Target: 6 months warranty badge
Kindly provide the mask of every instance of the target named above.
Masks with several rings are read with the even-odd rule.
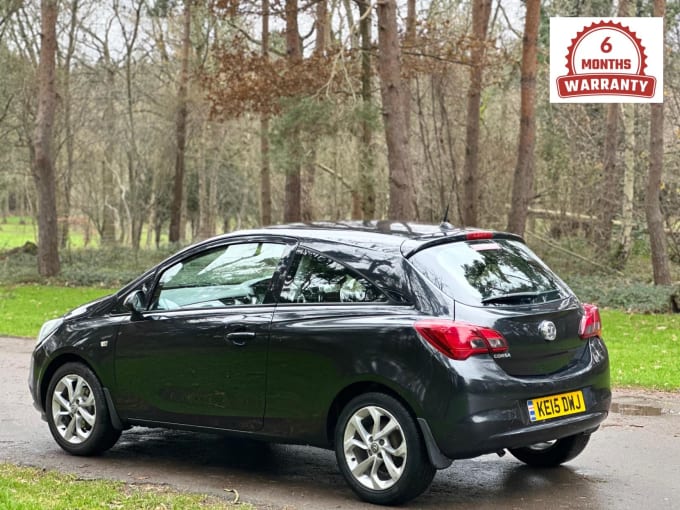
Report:
[[[551,82],[551,102],[663,102],[663,18],[551,18],[550,30]]]

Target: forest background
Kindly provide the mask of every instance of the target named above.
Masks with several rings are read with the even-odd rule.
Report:
[[[567,274],[569,284],[601,297],[615,287],[611,300],[661,311],[674,308],[672,283],[680,277],[680,3],[661,0],[252,0],[0,0],[0,251],[1,283],[33,281],[114,285],[184,244],[232,230],[282,222],[386,219],[440,223],[447,210],[450,223],[518,232],[552,265]],[[664,104],[550,104],[548,83],[549,23],[550,16],[665,16]]]

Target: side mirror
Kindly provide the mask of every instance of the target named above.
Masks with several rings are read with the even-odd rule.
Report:
[[[141,290],[136,290],[127,295],[123,303],[123,305],[126,309],[130,311],[133,318],[137,318],[141,316],[141,312],[143,311],[143,306],[145,295]]]

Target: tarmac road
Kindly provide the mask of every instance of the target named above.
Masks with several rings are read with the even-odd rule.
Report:
[[[168,484],[178,489],[231,497],[225,490],[236,489],[242,500],[267,509],[373,509],[377,507],[360,503],[345,484],[337,468],[333,453],[313,448],[270,445],[193,433],[136,428],[126,431],[117,445],[103,456],[95,458],[72,457],[62,451],[51,438],[47,425],[33,408],[27,386],[29,360],[34,341],[0,337],[0,461],[60,470],[86,478],[104,478],[136,483]],[[663,393],[622,390],[615,392],[613,411],[601,429],[594,434],[586,451],[564,467],[548,470],[530,469],[508,455],[502,458],[492,454],[471,460],[457,461],[449,468],[438,473],[429,491],[405,507],[409,508],[466,509],[484,510],[493,508],[516,509],[680,509],[680,393]]]

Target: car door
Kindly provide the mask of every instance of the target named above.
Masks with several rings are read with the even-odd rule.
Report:
[[[265,401],[266,363],[270,325],[274,309],[270,290],[292,245],[282,241],[274,242],[263,239],[248,239],[210,247],[164,267],[159,272],[145,311],[130,317],[129,321],[121,325],[116,343],[116,406],[122,416],[137,423],[156,422],[248,431],[258,430],[262,425]]]
[[[314,443],[318,437],[325,437],[328,408],[341,387],[358,374],[371,373],[382,370],[382,366],[393,364],[382,350],[381,338],[388,338],[396,344],[405,329],[411,330],[413,310],[411,306],[394,303],[373,284],[356,272],[325,254],[301,246],[295,255],[279,292],[277,308],[272,321],[270,347],[268,358],[266,425],[267,432],[279,436],[292,436]],[[400,369],[397,365],[386,368],[387,372]]]

